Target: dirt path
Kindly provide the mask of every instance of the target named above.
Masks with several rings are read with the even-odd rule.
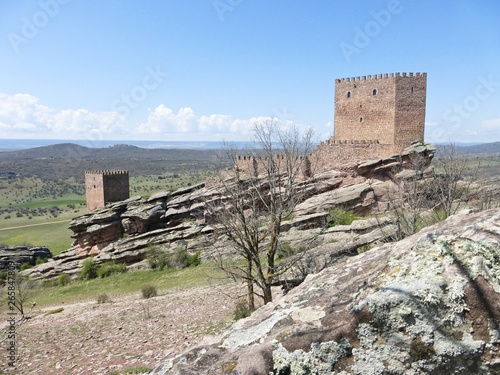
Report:
[[[55,224],[67,222],[69,222],[72,220],[70,219],[68,220],[64,220],[51,222],[45,223],[32,224],[20,226],[4,228],[0,228],[0,231],[4,231],[9,230],[19,229],[37,226],[41,226]]]
[[[159,363],[174,356],[185,348],[199,344],[209,334],[216,334],[230,324],[237,290],[226,285],[219,285],[171,292],[146,300],[137,295],[127,296],[109,303],[99,304],[94,301],[57,306],[46,309],[34,311],[33,318],[18,328],[16,343],[19,357],[16,374],[28,375],[33,374],[61,375],[66,374],[92,374],[127,373],[127,369],[141,367],[152,368]],[[2,343],[0,354],[0,374],[9,374],[7,362],[7,351]],[[4,333],[7,328],[7,314],[1,314],[0,328]],[[58,307],[63,307],[64,311],[46,316],[45,313]]]

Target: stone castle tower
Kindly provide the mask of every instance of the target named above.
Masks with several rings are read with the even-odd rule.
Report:
[[[397,73],[339,79],[335,80],[335,114],[334,137],[335,141],[376,141],[385,147],[386,151],[384,156],[399,153],[413,141],[424,139],[427,77],[426,73]]]
[[[334,136],[320,144],[306,159],[307,170],[311,171],[311,165],[316,173],[334,170],[352,171],[355,166],[361,162],[388,157],[399,154],[414,141],[424,141],[426,101],[427,73],[388,73],[379,75],[335,79],[335,109]],[[236,161],[239,170],[252,175],[261,174],[262,159],[253,157],[239,156]]]
[[[91,212],[97,209],[103,208],[108,203],[124,200],[129,198],[129,172],[122,170],[100,170],[98,171],[85,171],[85,181],[86,193],[87,211]]]

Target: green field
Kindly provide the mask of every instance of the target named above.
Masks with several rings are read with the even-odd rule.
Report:
[[[162,271],[150,270],[130,271],[120,274],[112,275],[108,277],[89,280],[76,280],[65,286],[47,287],[42,287],[38,289],[32,299],[41,308],[48,306],[96,300],[100,294],[107,294],[111,299],[135,293],[140,295],[142,287],[147,284],[155,285],[160,295],[175,290],[212,285],[228,281],[224,273],[211,262],[207,262],[195,267],[191,267],[180,270],[166,270]]]
[[[74,240],[70,237],[73,233],[67,228],[71,219],[86,213],[84,190],[84,184],[72,178],[62,181],[45,181],[35,177],[20,177],[20,178],[0,180],[0,244],[11,246],[24,245],[47,246],[55,256],[68,248]],[[160,191],[172,191],[204,181],[211,172],[189,169],[184,172],[172,173],[165,173],[161,175],[136,176],[130,178],[130,196],[149,196]]]

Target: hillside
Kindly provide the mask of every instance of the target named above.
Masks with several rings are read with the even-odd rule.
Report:
[[[494,142],[492,143],[487,143],[478,145],[470,146],[465,146],[459,147],[459,151],[465,154],[496,154],[500,153],[500,142]]]
[[[131,176],[156,175],[169,171],[174,173],[188,169],[195,170],[206,170],[212,168],[216,150],[147,149],[128,145],[119,145],[103,148],[91,148],[69,143],[60,144],[15,151],[0,152],[0,174],[9,172],[26,177],[36,176],[42,179],[53,180],[66,179],[72,177],[79,181],[83,181],[84,171],[100,169],[120,169],[129,170]]]

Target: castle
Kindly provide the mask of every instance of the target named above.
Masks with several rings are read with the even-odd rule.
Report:
[[[423,141],[424,137],[426,98],[427,73],[391,73],[339,79],[335,79],[335,109],[334,136],[322,143],[307,157],[307,165],[314,164],[317,172],[339,169],[348,169],[362,161],[388,157],[395,154],[399,154],[414,141]],[[241,170],[254,175],[260,172],[258,159],[251,156],[238,156],[237,161],[237,167]]]
[[[350,169],[358,163],[362,161],[388,157],[395,154],[399,154],[414,141],[424,140],[427,77],[427,73],[391,73],[339,79],[335,79],[335,109],[334,136],[322,143],[309,155],[305,155],[302,172],[307,178],[311,173],[311,166],[313,163],[315,172]],[[129,178],[128,171],[115,170],[85,171],[87,208],[89,212],[102,208],[108,203],[129,198]],[[237,156],[236,165],[239,170],[250,175],[259,175],[262,171],[262,158],[250,156]],[[283,158],[283,155],[275,155],[276,159]]]
[[[85,171],[85,181],[86,195],[87,211],[91,212],[97,209],[103,208],[108,203],[125,200],[129,198],[129,172],[122,170],[99,170],[97,171]]]

